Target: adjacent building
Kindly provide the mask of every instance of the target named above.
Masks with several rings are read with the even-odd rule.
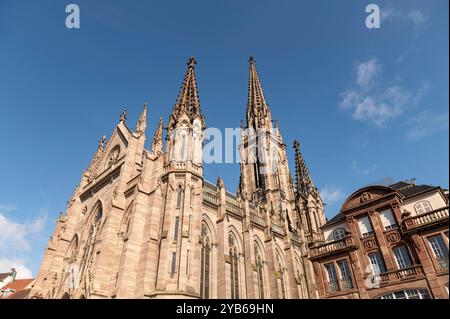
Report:
[[[366,298],[399,299],[449,298],[449,261],[448,257],[449,247],[449,212],[448,195],[441,188],[427,185],[416,185],[412,182],[400,182],[387,186],[375,185],[360,189],[351,195],[342,206],[340,213],[330,220],[321,228],[324,234],[325,242],[312,248],[311,255],[316,275],[316,281],[319,298]]]

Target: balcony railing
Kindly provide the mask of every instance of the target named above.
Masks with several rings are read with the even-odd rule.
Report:
[[[334,241],[317,246],[313,248],[311,253],[312,257],[316,257],[328,254],[337,252],[338,251],[355,247],[352,236],[348,236],[340,240]]]
[[[219,204],[218,199],[218,198],[213,192],[206,188],[204,188],[203,191],[203,201],[205,202],[213,205],[216,206]]]
[[[416,279],[425,275],[422,268],[419,264],[418,266],[413,266],[408,268],[402,269],[381,273],[372,277],[371,280],[373,287],[371,288],[380,288],[378,287],[390,284],[394,284],[405,280]]]
[[[324,237],[323,233],[310,233],[305,235],[307,243],[323,242],[324,241]]]
[[[439,222],[444,221],[449,219],[449,206],[441,208],[425,213],[418,215],[408,217],[403,220],[404,225],[404,229],[406,232],[414,230]]]
[[[440,271],[448,271],[449,267],[449,259],[447,255],[446,257],[442,258],[436,258],[436,262],[437,270]]]

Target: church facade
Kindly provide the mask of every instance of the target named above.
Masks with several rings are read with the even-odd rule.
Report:
[[[312,247],[324,242],[324,237],[320,227],[326,223],[322,200],[314,185],[302,156],[298,142],[294,142],[296,178],[290,173],[286,153],[286,147],[277,123],[272,120],[253,58],[249,62],[249,80],[246,125],[241,124],[240,147],[240,181],[237,193],[228,192],[220,177],[215,184],[208,182],[203,175],[202,156],[203,137],[206,124],[201,110],[195,71],[195,60],[191,58],[175,105],[167,122],[160,119],[153,137],[150,151],[145,148],[147,120],[146,104],[134,131],[127,125],[125,111],[110,138],[102,138],[88,168],[83,172],[80,182],[68,203],[66,212],[58,218],[55,229],[46,249],[39,273],[30,294],[31,298],[297,298],[317,298],[320,291],[316,288],[313,262],[309,259]],[[257,134],[243,133],[251,131]]]

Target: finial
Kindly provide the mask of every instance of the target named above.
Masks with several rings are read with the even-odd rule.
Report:
[[[300,145],[298,141],[296,140],[294,140],[293,145],[295,150],[298,151]]]
[[[106,141],[106,137],[107,136],[103,135],[99,142],[99,147],[103,148],[104,144]]]
[[[197,62],[196,61],[194,57],[190,57],[187,63],[187,64],[189,67],[190,68],[194,68]]]
[[[127,111],[128,110],[124,109],[120,116],[120,120],[121,122],[125,122],[125,121],[127,118]]]
[[[249,59],[249,63],[252,64],[255,62],[255,59],[253,55],[251,55]]]
[[[145,103],[144,104],[143,112],[142,112],[136,125],[136,132],[140,133],[144,133],[145,130],[147,125],[146,120],[147,122],[147,111],[148,105],[149,104]]]

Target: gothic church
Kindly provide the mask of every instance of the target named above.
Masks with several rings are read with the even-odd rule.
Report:
[[[153,137],[150,150],[145,149],[147,118],[146,104],[134,130],[127,125],[124,112],[110,139],[102,138],[87,170],[83,172],[80,182],[68,204],[67,211],[58,218],[54,232],[48,243],[38,275],[29,298],[260,298],[318,298],[313,265],[309,259],[311,247],[324,240],[320,227],[326,222],[321,198],[314,185],[300,151],[299,142],[294,142],[296,175],[295,182],[289,170],[285,143],[267,104],[252,56],[249,62],[249,79],[245,129],[276,131],[275,135],[267,136],[272,148],[260,147],[254,161],[243,156],[240,166],[240,181],[237,193],[228,192],[220,177],[214,185],[204,178],[202,164],[202,149],[205,121],[200,105],[195,72],[195,59],[189,59],[188,66],[177,101],[167,122],[160,119]],[[272,172],[265,169],[264,152],[274,152],[277,159],[277,169]],[[240,148],[246,154],[251,142],[248,137],[242,136]]]

